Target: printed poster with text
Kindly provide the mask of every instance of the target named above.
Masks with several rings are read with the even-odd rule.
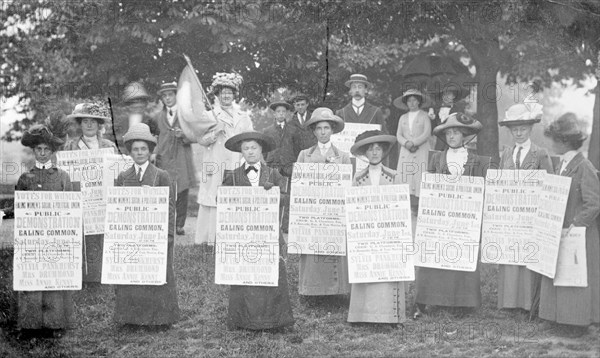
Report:
[[[57,151],[57,166],[68,173],[72,182],[79,182],[83,200],[83,208],[84,230],[85,235],[104,234],[104,226],[106,202],[106,188],[113,185],[113,179],[105,177],[105,156],[113,153],[113,148],[102,148],[98,149],[67,151]]]
[[[423,173],[421,184],[419,207],[415,239],[416,258],[415,266],[462,271],[475,271],[478,257],[484,196],[484,177],[460,176],[432,173]]]
[[[537,248],[532,239],[533,235],[533,225],[537,212],[540,193],[546,173],[544,170],[499,170],[489,169],[486,176],[485,199],[483,216],[482,233],[481,262],[486,263],[491,263],[509,265],[524,265],[537,259]]]
[[[162,285],[166,283],[166,275],[168,248],[169,205],[169,187],[110,187],[107,191],[107,207],[103,253],[103,265],[101,283],[106,284],[133,285]]]
[[[365,186],[347,187],[345,192],[346,204],[347,242],[347,251],[350,283],[361,283],[407,281],[413,281],[415,277],[413,255],[406,254],[408,248],[412,248],[412,230],[409,185]]]
[[[527,263],[526,267],[531,270],[537,272],[550,278],[554,278],[558,259],[563,223],[572,178],[558,175],[546,174],[540,194],[538,209],[533,225],[533,234],[532,239],[535,244],[538,251],[536,258],[533,262]]]
[[[351,123],[345,122],[344,129],[342,132],[331,135],[331,143],[340,150],[350,154],[351,158],[355,158],[352,154],[350,150],[354,144],[357,136],[365,131],[374,130],[381,130],[381,125],[377,124],[361,123]],[[356,158],[356,172],[359,172],[368,166],[368,162],[365,157],[361,158]]]
[[[562,237],[560,242],[556,273],[553,282],[553,286],[582,287],[588,287],[587,263],[586,240],[586,227],[572,227],[566,236]]]
[[[344,188],[352,186],[352,166],[348,164],[326,163],[295,163],[292,179],[288,236],[288,252],[296,254],[331,255],[346,256],[346,238],[345,199]]]
[[[14,291],[43,291],[66,290],[82,290],[82,200],[80,192],[30,191],[15,191],[14,212],[15,216],[14,227],[13,286]]]
[[[215,283],[226,285],[269,286],[277,286],[279,277],[279,212],[280,190],[277,186],[267,190],[262,187],[242,186],[236,187],[222,186],[218,188],[217,203],[217,220],[215,262]]]

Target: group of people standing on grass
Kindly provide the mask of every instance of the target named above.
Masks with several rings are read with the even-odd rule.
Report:
[[[416,89],[407,90],[393,104],[409,111],[400,117],[396,135],[389,135],[381,110],[364,99],[371,84],[364,75],[355,74],[346,82],[352,101],[336,112],[323,106],[308,112],[309,98],[300,94],[288,102],[275,102],[270,105],[275,114],[275,123],[262,133],[254,131],[251,119],[235,102],[243,79],[238,74],[217,74],[210,89],[217,99],[210,114],[215,124],[187,134],[182,129],[175,102],[177,87],[175,83],[162,85],[159,92],[165,108],[154,123],[159,139],[152,132],[152,125],[138,123],[131,125],[121,139],[135,164],[118,176],[116,186],[169,186],[171,195],[167,284],[163,286],[116,286],[115,321],[123,324],[167,326],[179,320],[179,312],[172,258],[174,234],[183,234],[188,187],[194,183],[190,144],[194,140],[203,147],[201,162],[204,169],[217,162],[219,167],[199,183],[199,209],[195,242],[214,244],[216,232],[216,196],[218,186],[262,186],[269,191],[274,185],[283,190],[293,171],[293,162],[351,164],[350,155],[332,144],[331,135],[342,131],[347,122],[379,124],[381,129],[365,131],[356,137],[351,154],[368,159],[368,167],[354,174],[353,186],[409,184],[413,208],[418,205],[421,172],[426,168],[427,172],[483,177],[490,161],[476,154],[470,147],[483,125],[453,103],[457,93],[444,93],[444,105],[431,115],[422,110],[428,97]],[[600,211],[600,187],[596,170],[580,151],[586,136],[575,116],[568,113],[547,125],[544,134],[551,140],[553,152],[562,157],[560,167],[554,167],[546,150],[530,142],[532,127],[541,121],[541,112],[534,113],[524,104],[511,106],[499,124],[509,129],[515,143],[501,153],[500,169],[540,169],[572,179],[563,227],[587,226],[586,238],[588,287],[554,287],[552,281],[521,266],[500,266],[498,278],[498,307],[531,310],[535,296],[539,297],[539,317],[550,321],[584,327],[600,321],[600,294],[599,237],[596,219]],[[406,320],[406,282],[349,284],[346,256],[323,256],[301,254],[299,262],[299,292],[305,304],[318,305],[329,297],[350,297],[348,321],[398,325]],[[66,173],[55,166],[50,159],[54,151],[117,147],[97,133],[110,116],[104,107],[94,104],[79,104],[69,117],[81,127],[83,135],[63,145],[45,126],[37,125],[25,132],[21,143],[33,149],[36,160],[34,167],[19,178],[16,190],[74,190]],[[227,327],[251,329],[278,329],[294,324],[284,262],[280,259],[278,287],[231,286]],[[431,306],[450,307],[456,315],[466,315],[481,304],[479,264],[474,272],[417,268],[413,319],[428,314]],[[53,329],[67,328],[72,324],[73,308],[71,294],[66,291],[19,292],[19,327],[24,329],[45,327]],[[98,281],[102,263],[88,265],[84,280]],[[394,145],[401,147],[396,171],[385,165]],[[102,235],[85,238],[91,249],[101,250]],[[132,104],[149,99],[146,92],[139,92],[127,98]],[[287,245],[280,234],[281,252],[285,254]],[[429,159],[429,151],[433,148],[440,150]],[[51,176],[59,178],[48,183]]]

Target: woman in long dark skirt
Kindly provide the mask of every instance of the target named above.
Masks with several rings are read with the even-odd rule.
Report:
[[[517,104],[510,107],[506,112],[506,117],[498,124],[508,128],[516,145],[507,148],[502,152],[500,160],[500,169],[507,170],[546,170],[549,174],[553,172],[552,163],[546,149],[539,147],[532,142],[530,137],[534,124],[540,123],[542,115],[542,106],[532,104],[528,107],[523,104]],[[541,280],[538,273],[528,269],[524,266],[514,265],[499,265],[498,276],[498,308],[520,308],[528,311],[532,308],[535,292],[539,290],[539,284]]]
[[[135,163],[130,169],[120,173],[117,179],[117,186],[165,186],[170,187],[167,268],[167,283],[161,286],[151,285],[115,285],[116,302],[114,316],[115,323],[128,324],[142,326],[161,326],[166,327],[178,321],[180,315],[177,295],[176,282],[173,270],[173,256],[175,213],[174,190],[167,172],[156,167],[148,161],[157,142],[150,132],[149,128],[146,124],[140,123],[131,126],[123,138],[126,147]]]
[[[416,302],[417,306],[414,319],[425,313],[426,305],[453,307],[455,312],[460,315],[466,313],[472,309],[480,306],[481,300],[479,263],[476,270],[472,272],[419,267],[416,273]],[[482,126],[478,121],[462,113],[458,112],[450,115],[444,123],[436,127],[433,132],[441,140],[447,143],[449,148],[442,152],[435,153],[429,164],[428,172],[456,175],[477,176],[484,177],[486,165],[479,156],[468,150],[465,146],[465,138],[479,132]]]
[[[541,286],[539,317],[546,320],[579,327],[569,327],[572,333],[585,333],[589,324],[600,323],[600,237],[596,219],[600,212],[600,185],[596,169],[593,165],[579,150],[582,146],[587,136],[581,129],[575,115],[568,112],[549,125],[545,130],[544,134],[552,140],[552,148],[555,153],[560,155],[562,160],[562,166],[556,170],[555,174],[572,178],[563,225],[563,236],[573,227],[586,227],[585,243],[586,247],[587,271],[588,287],[574,287],[554,286],[553,280],[543,275]]]
[[[284,261],[280,255],[279,263],[279,278],[277,287],[231,285],[227,323],[229,329],[242,328],[252,330],[261,330],[280,329],[295,324],[290,303],[287,280],[287,274]],[[226,141],[225,147],[234,152],[241,152],[245,160],[245,164],[237,168],[229,175],[224,178],[223,186],[262,186],[267,190],[276,185],[281,189],[285,188],[286,180],[277,170],[268,167],[261,158],[261,154],[269,152],[274,146],[273,140],[269,136],[256,132],[246,132],[234,136]],[[279,240],[280,254],[284,256],[286,246],[280,230]]]
[[[74,328],[74,307],[72,295],[72,291],[18,291],[18,327],[25,336],[38,336],[52,333],[54,337],[61,337],[64,329]],[[52,155],[63,142],[52,134],[46,126],[40,125],[34,125],[24,133],[21,142],[24,146],[32,148],[35,156],[35,164],[33,168],[19,177],[15,190],[20,191],[72,191],[72,187],[68,173],[56,167],[51,160]]]

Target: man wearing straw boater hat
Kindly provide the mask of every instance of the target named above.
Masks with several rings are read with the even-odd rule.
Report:
[[[361,74],[352,74],[349,80],[344,83],[349,88],[349,92],[352,98],[351,102],[344,107],[336,111],[336,115],[342,118],[346,123],[358,123],[377,124],[381,125],[381,130],[387,133],[387,129],[383,114],[380,108],[369,103],[366,99],[367,91],[372,88],[372,84],[368,81],[366,76]]]
[[[177,235],[181,235],[185,234],[184,228],[187,216],[188,198],[189,189],[195,182],[195,174],[191,144],[182,131],[179,121],[177,110],[177,97],[176,99],[177,86],[177,82],[163,83],[157,93],[165,107],[154,118],[159,130],[158,143],[153,155],[155,160],[156,166],[167,171],[170,177],[176,184],[177,199],[176,200],[176,231]]]

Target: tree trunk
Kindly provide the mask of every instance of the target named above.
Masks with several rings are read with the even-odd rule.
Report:
[[[590,138],[588,154],[588,158],[592,163],[596,169],[600,170],[600,77],[597,77],[598,83],[595,89],[595,101],[593,115],[592,125],[592,129]]]
[[[477,138],[477,148],[478,154],[491,157],[493,163],[499,163],[499,134],[498,127],[497,88],[496,80],[499,69],[499,67],[491,61],[485,59],[478,63],[476,68],[477,74],[477,109],[476,118],[482,123],[483,127]]]

